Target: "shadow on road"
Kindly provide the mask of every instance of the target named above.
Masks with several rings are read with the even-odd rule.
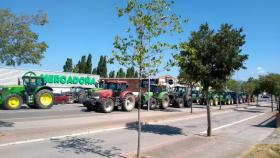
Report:
[[[265,111],[261,109],[234,109],[234,111],[240,112],[244,112],[257,113],[262,113]]]
[[[183,112],[181,110],[172,108],[169,108],[165,109],[156,109],[153,111],[157,111],[168,112]]]
[[[0,128],[3,127],[13,127],[14,125],[14,123],[12,122],[8,122],[0,121]]]
[[[113,147],[105,149],[102,145],[105,141],[104,140],[89,138],[68,137],[70,138],[62,139],[53,139],[52,142],[53,142],[57,145],[53,148],[59,149],[57,150],[61,153],[69,152],[73,152],[77,154],[85,154],[90,153],[99,155],[105,157],[109,158],[117,156],[118,156],[122,153],[119,152],[122,150],[116,147]]]
[[[176,135],[186,135],[183,132],[181,128],[171,126],[167,125],[155,125],[149,124],[145,124],[141,126],[141,131],[145,133],[150,133],[162,135],[167,135],[171,136]],[[126,124],[127,129],[130,130],[138,130],[138,126],[137,122],[132,122],[134,123],[130,123]]]
[[[257,125],[253,125],[256,127],[261,127],[272,128],[276,128],[276,117],[274,116],[271,117],[262,122]]]

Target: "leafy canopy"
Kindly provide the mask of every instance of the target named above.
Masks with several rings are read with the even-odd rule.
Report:
[[[45,25],[48,21],[47,14],[41,13],[30,15],[22,15],[18,16],[14,14],[9,10],[5,9],[0,9],[0,62],[5,64],[14,66],[24,64],[40,64],[40,60],[44,57],[44,53],[49,46],[44,42],[38,42],[39,35],[31,30],[32,25],[36,25],[41,26]]]
[[[232,75],[234,71],[244,68],[244,62],[248,59],[248,55],[241,55],[241,48],[245,43],[245,35],[242,35],[242,29],[236,29],[231,26],[233,25],[225,24],[221,25],[220,29],[216,32],[209,27],[207,23],[201,25],[198,31],[191,32],[191,36],[188,42],[184,42],[180,44],[180,49],[184,50],[174,56],[180,68],[184,70],[184,72],[190,74],[190,75],[194,81],[199,81],[205,90],[211,87],[215,89],[215,87],[219,88],[221,84],[226,82],[227,78]]]
[[[124,37],[116,36],[114,42],[114,48],[113,53],[114,59],[118,61],[122,65],[128,67],[133,66],[140,70],[139,73],[141,77],[143,73],[146,74],[156,74],[164,56],[163,51],[176,48],[174,47],[176,46],[158,39],[162,36],[173,32],[180,33],[183,31],[180,25],[181,23],[181,17],[171,12],[170,7],[174,2],[173,1],[169,2],[162,0],[141,1],[137,0],[129,0],[125,7],[117,7],[118,15],[120,17],[126,16],[128,19],[130,24],[128,29],[126,31],[127,35]]]

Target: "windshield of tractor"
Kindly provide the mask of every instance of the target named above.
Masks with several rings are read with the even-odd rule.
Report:
[[[160,91],[160,87],[156,85],[150,85],[150,91],[154,93],[159,93]]]
[[[185,93],[186,91],[186,87],[184,87],[176,86],[175,89],[175,91],[181,93]]]
[[[71,89],[71,92],[77,93],[81,91],[83,89],[79,87],[75,87]]]
[[[106,89],[110,89],[115,91],[118,90],[122,91],[126,90],[127,86],[127,84],[125,83],[107,83],[106,85]]]
[[[29,77],[27,78],[23,78],[23,84],[26,86],[41,86],[45,85],[43,78],[39,78],[35,77],[37,78]]]

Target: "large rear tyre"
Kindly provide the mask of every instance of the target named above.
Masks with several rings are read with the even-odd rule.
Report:
[[[122,105],[122,110],[125,111],[132,111],[134,109],[135,105],[135,97],[131,94],[127,94],[125,97],[125,99]]]
[[[102,100],[100,105],[99,106],[101,112],[106,113],[111,113],[113,111],[115,104],[114,106],[114,101],[111,99],[106,99]]]
[[[178,108],[183,108],[184,106],[184,102],[183,98],[177,98],[175,101],[175,105],[174,106]]]
[[[44,89],[42,90],[41,90],[36,94],[35,99],[35,107],[39,109],[50,109],[52,106],[54,102],[54,98],[53,94],[50,90]]]
[[[23,101],[21,96],[17,94],[11,94],[13,95],[9,95],[6,99],[3,105],[4,109],[9,110],[17,110],[21,108]]]
[[[168,95],[164,95],[161,101],[161,108],[163,109],[167,109],[168,108],[170,103],[170,99]]]

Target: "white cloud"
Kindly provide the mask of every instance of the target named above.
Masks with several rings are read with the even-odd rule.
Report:
[[[259,66],[256,68],[257,74],[262,75],[266,73],[266,72],[263,67]]]

